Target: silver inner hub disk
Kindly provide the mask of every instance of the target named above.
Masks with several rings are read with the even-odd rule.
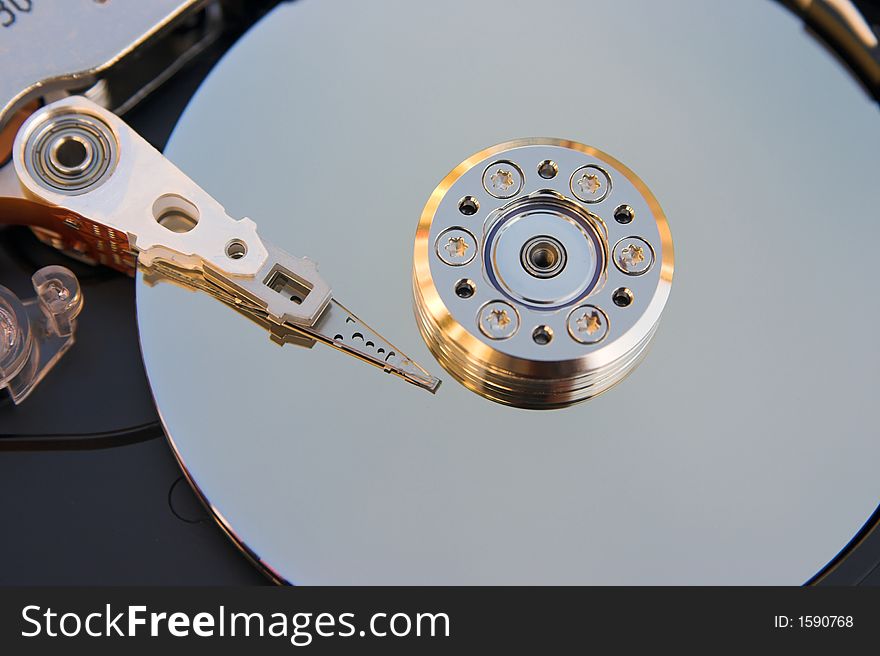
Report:
[[[487,260],[486,264],[502,292],[514,299],[532,307],[545,308],[562,306],[586,295],[594,288],[602,272],[604,249],[597,231],[585,213],[580,212],[572,204],[561,202],[554,198],[537,197],[528,200],[512,210],[501,212],[487,234],[485,249]]]

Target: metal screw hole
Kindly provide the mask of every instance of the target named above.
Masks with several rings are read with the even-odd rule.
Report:
[[[617,288],[612,295],[612,300],[614,304],[620,307],[626,307],[632,304],[634,297],[632,291],[627,288]]]
[[[549,326],[541,325],[534,330],[532,334],[532,338],[535,343],[541,345],[546,345],[550,343],[553,337],[553,331]]]
[[[463,279],[457,282],[455,286],[455,292],[458,297],[464,299],[471,298],[475,292],[475,285],[471,280]]]
[[[459,209],[460,213],[466,216],[471,216],[477,213],[480,206],[478,200],[472,196],[465,196],[459,203]]]
[[[553,160],[545,160],[538,165],[538,172],[539,176],[544,179],[553,179],[558,173],[558,166]]]
[[[237,260],[243,258],[247,252],[247,246],[243,241],[235,239],[229,242],[226,247],[226,255],[231,259]]]
[[[632,207],[628,205],[620,205],[615,209],[613,214],[615,221],[621,224],[630,224],[634,218],[634,211]]]

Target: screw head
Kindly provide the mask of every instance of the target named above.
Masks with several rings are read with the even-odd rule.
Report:
[[[493,197],[501,199],[508,199],[517,195],[522,189],[524,182],[524,176],[520,168],[512,162],[505,160],[501,160],[491,164],[485,169],[482,180],[484,188]]]
[[[643,239],[639,237],[628,237],[618,241],[613,250],[613,258],[615,266],[626,275],[637,276],[646,273],[654,263],[654,252],[650,245]]]
[[[577,342],[588,345],[600,342],[607,336],[609,329],[609,320],[603,311],[594,305],[583,305],[573,310],[568,316],[567,325],[570,336]]]
[[[450,228],[439,235],[436,242],[435,249],[438,256],[445,264],[452,266],[462,266],[471,262],[477,254],[477,243],[473,234],[462,228]]]
[[[570,188],[575,197],[586,203],[598,203],[606,198],[611,189],[611,180],[606,171],[595,165],[586,165],[576,170],[570,179]]]
[[[514,335],[518,329],[520,320],[517,312],[513,306],[503,301],[494,301],[484,305],[480,310],[477,319],[480,330],[486,337],[496,340],[506,339]]]

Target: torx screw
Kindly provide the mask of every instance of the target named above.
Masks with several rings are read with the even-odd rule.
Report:
[[[575,197],[584,202],[591,203],[597,203],[606,198],[611,189],[611,181],[610,177],[605,170],[595,165],[587,165],[576,170],[571,178],[570,185],[571,190]]]
[[[491,339],[499,340],[508,338],[515,334],[519,326],[519,315],[511,305],[502,301],[494,301],[482,306],[477,318],[480,330],[485,335]]]
[[[613,250],[613,257],[614,263],[619,270],[627,275],[636,276],[646,273],[653,266],[654,256],[653,249],[645,240],[639,237],[628,237],[618,241]]]
[[[569,335],[576,341],[588,345],[598,343],[605,338],[609,330],[608,318],[602,310],[592,305],[585,305],[574,309],[569,315],[567,322]]]
[[[445,231],[438,237],[435,248],[438,257],[446,264],[452,266],[462,266],[471,262],[477,254],[477,245],[475,237],[468,231],[462,228],[452,228]]]
[[[485,190],[495,198],[508,199],[517,195],[522,189],[524,182],[524,175],[518,166],[512,162],[505,160],[492,163],[485,169],[482,180]]]

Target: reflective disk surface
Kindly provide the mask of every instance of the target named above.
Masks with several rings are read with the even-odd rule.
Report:
[[[178,124],[166,154],[235,215],[254,218],[264,239],[316,260],[338,299],[445,382],[436,397],[327,348],[276,347],[261,329],[205,295],[138,282],[139,325],[146,368],[171,442],[186,471],[230,534],[277,578],[292,583],[801,584],[814,575],[850,541],[880,502],[880,433],[875,417],[880,362],[877,245],[880,241],[880,186],[876,181],[880,128],[877,106],[792,14],[772,2],[656,2],[457,0],[430,3],[407,0],[303,0],[283,4],[249,32],[209,77]],[[590,144],[625,162],[650,187],[666,213],[675,243],[675,281],[646,360],[622,383],[594,400],[561,410],[531,411],[497,405],[464,388],[438,366],[415,328],[411,289],[413,240],[420,213],[438,182],[463,159],[495,143],[526,137],[555,137]]]

